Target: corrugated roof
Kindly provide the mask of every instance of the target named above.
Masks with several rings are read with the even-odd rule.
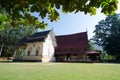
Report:
[[[79,33],[68,35],[56,36],[56,38],[58,46],[56,49],[61,49],[74,48],[84,49],[88,49],[88,43],[87,32],[81,32],[83,33]]]

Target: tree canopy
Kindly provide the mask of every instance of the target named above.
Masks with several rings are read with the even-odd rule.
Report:
[[[90,15],[94,15],[96,14],[96,10],[97,8],[101,8],[101,12],[105,14],[114,14],[114,11],[118,9],[117,8],[118,0],[0,0],[0,12],[4,11],[5,12],[11,15],[12,16],[12,20],[11,24],[14,26],[17,22],[22,21],[23,24],[35,24],[37,29],[38,28],[44,29],[47,25],[44,21],[44,19],[43,21],[39,21],[37,17],[31,15],[31,13],[35,12],[39,13],[39,16],[43,19],[47,16],[48,16],[48,19],[53,22],[53,21],[57,21],[59,18],[59,11],[58,13],[57,9],[61,9],[63,13],[68,13],[73,12],[77,13],[78,12],[84,12],[85,14],[90,13]],[[1,21],[0,24],[2,23]]]
[[[6,14],[1,15],[3,14],[0,15],[2,16],[1,19],[2,17],[4,21],[5,19],[4,24],[3,22],[0,26],[3,26],[5,28],[1,29],[0,30],[0,57],[2,52],[2,55],[6,56],[11,55],[14,53],[14,46],[12,46],[16,44],[16,42],[22,38],[27,35],[31,35],[33,33],[37,31],[34,26],[33,24],[32,26],[32,24],[28,26],[24,26],[24,25],[19,23],[15,25],[18,27],[11,27],[11,23],[12,21],[11,17],[10,17],[6,19],[5,20],[6,16],[10,16]]]
[[[95,31],[94,32],[95,34],[93,40],[94,38],[95,43],[101,46],[103,46],[104,50],[109,54],[115,56],[120,57],[120,14],[116,14],[112,16],[107,16],[105,20],[102,20],[98,23],[99,24],[95,26]]]

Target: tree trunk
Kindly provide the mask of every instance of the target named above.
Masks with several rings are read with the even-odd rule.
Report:
[[[1,56],[3,48],[3,44],[4,45],[2,42],[0,52],[0,56]]]

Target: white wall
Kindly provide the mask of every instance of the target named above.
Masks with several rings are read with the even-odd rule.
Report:
[[[45,62],[51,61],[55,61],[54,54],[54,46],[53,41],[50,34],[49,34],[44,43],[43,44],[43,56],[42,61]]]
[[[53,33],[49,33],[47,37],[44,42],[39,42],[27,43],[27,44],[24,54],[22,56],[22,60],[41,60],[42,62],[46,62],[55,61],[54,52],[54,50],[57,45],[55,41],[56,41],[54,37],[54,34]],[[40,50],[38,54],[38,56],[36,56],[36,49]],[[30,55],[28,57],[28,51],[30,51]]]
[[[22,60],[41,60],[42,59],[43,47],[43,42],[35,42],[33,43],[28,43],[26,49],[25,48],[25,53],[22,58]],[[38,56],[36,56],[36,49],[39,50]],[[28,51],[30,51],[30,55],[28,57]]]

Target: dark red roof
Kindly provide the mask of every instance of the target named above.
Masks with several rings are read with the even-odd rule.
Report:
[[[68,35],[56,36],[57,45],[58,45],[56,49],[61,49],[74,48],[84,49],[88,49],[88,43],[87,32],[81,32],[83,33],[79,33]]]

